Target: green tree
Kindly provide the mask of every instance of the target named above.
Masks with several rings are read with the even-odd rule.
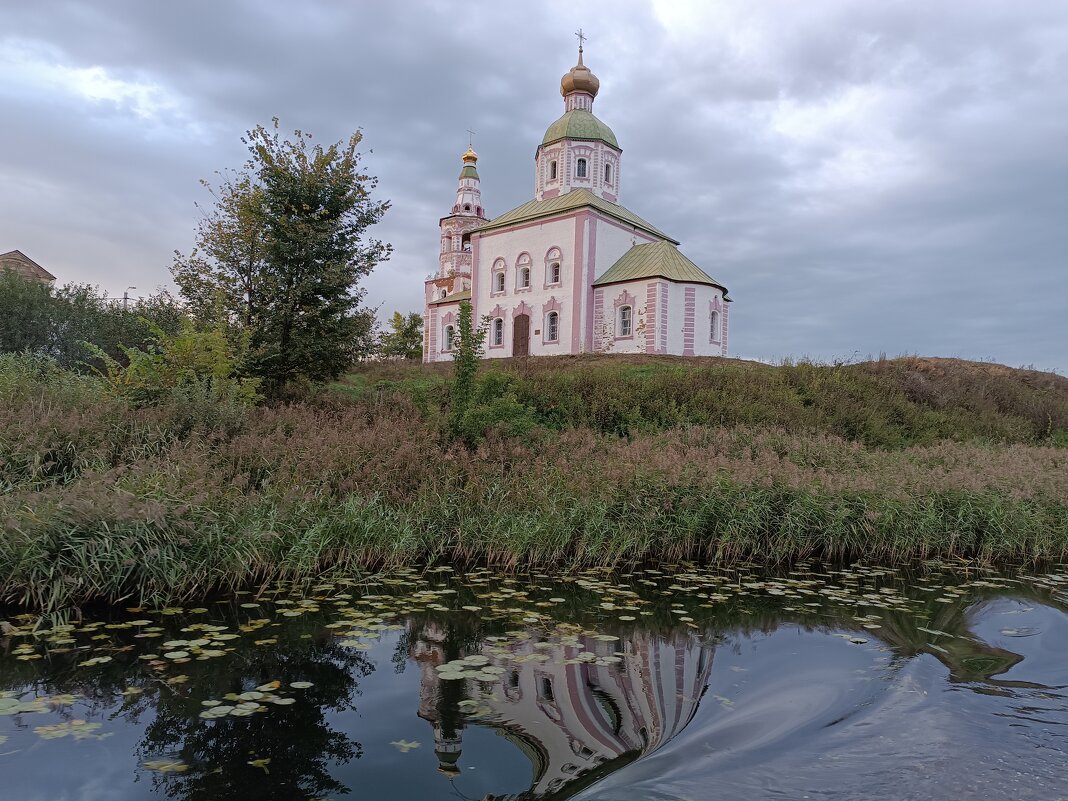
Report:
[[[479,361],[483,353],[487,327],[486,321],[476,326],[473,317],[473,309],[469,300],[462,300],[459,305],[457,326],[458,332],[454,341],[453,382],[450,393],[451,403],[449,423],[451,434],[455,437],[463,437],[465,416],[475,396],[475,382]]]
[[[389,245],[367,237],[368,229],[380,220],[390,204],[370,198],[378,180],[359,169],[361,133],[327,147],[310,144],[311,136],[298,130],[291,139],[280,136],[277,118],[271,131],[259,125],[243,139],[252,156],[242,171],[212,192],[216,204],[197,229],[197,249],[187,258],[177,253],[173,273],[182,295],[201,319],[210,318],[210,309],[221,307],[230,320],[249,331],[248,372],[262,379],[265,390],[274,395],[290,383],[334,379],[371,348],[373,321],[360,305],[363,295],[358,283],[392,252]]]
[[[421,315],[413,312],[406,316],[398,312],[394,312],[389,322],[390,330],[383,334],[381,338],[380,351],[383,357],[416,360],[422,358],[423,329],[424,321]]]
[[[55,335],[56,304],[50,287],[40,282],[27,280],[11,271],[0,270],[0,352],[15,352],[30,350],[52,355]]]
[[[125,347],[142,348],[155,340],[158,329],[171,336],[180,330],[187,316],[174,298],[164,291],[126,305],[119,304],[95,287],[85,284],[70,284],[56,288],[6,272],[0,275],[0,352],[33,351],[53,358],[64,368],[81,368],[88,359],[98,368],[103,364],[84,346],[87,341],[112,359],[125,364]]]

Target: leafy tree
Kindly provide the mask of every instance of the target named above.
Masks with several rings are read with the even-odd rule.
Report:
[[[172,272],[183,296],[202,320],[219,305],[230,320],[250,331],[248,371],[263,379],[265,390],[275,394],[291,383],[333,379],[370,348],[373,320],[359,307],[363,294],[358,282],[391,253],[390,245],[366,237],[369,228],[380,220],[390,203],[370,198],[378,180],[360,171],[357,147],[363,138],[361,132],[328,147],[310,145],[311,136],[298,130],[290,140],[280,136],[277,118],[271,131],[259,125],[242,139],[252,155],[242,171],[212,190],[216,205],[197,230],[197,249],[187,258],[177,253]]]
[[[36,281],[30,281],[10,271],[0,270],[0,352],[15,352],[27,350],[51,353],[53,348],[54,334],[55,301],[49,286]]]
[[[157,330],[173,336],[181,329],[186,316],[175,299],[164,291],[124,306],[109,298],[97,288],[86,284],[70,284],[56,288],[6,272],[0,275],[0,352],[32,351],[54,358],[59,365],[68,369],[81,367],[93,357],[83,343],[89,342],[113,360],[126,364],[125,347],[142,348],[155,340]]]
[[[389,322],[390,330],[382,335],[380,349],[381,355],[390,358],[417,360],[422,357],[423,330],[424,321],[421,315],[413,312],[406,316],[398,312],[394,312]]]
[[[470,301],[464,300],[459,303],[457,326],[458,330],[457,337],[454,341],[453,382],[451,390],[450,431],[454,437],[461,437],[464,430],[464,421],[468,408],[474,399],[475,391],[475,381],[479,361],[483,353],[487,329],[487,320],[477,327],[473,319],[473,310]]]

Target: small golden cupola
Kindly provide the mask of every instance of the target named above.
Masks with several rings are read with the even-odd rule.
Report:
[[[583,49],[580,43],[577,64],[568,71],[561,79],[561,94],[565,98],[574,93],[584,93],[590,95],[590,99],[595,98],[598,92],[600,84],[599,80],[583,62]]]

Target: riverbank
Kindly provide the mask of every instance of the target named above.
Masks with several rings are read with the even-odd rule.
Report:
[[[378,366],[356,373],[342,385],[298,403],[249,409],[205,407],[190,400],[137,409],[94,378],[60,372],[0,373],[0,601],[47,611],[94,601],[178,601],[271,579],[308,577],[325,570],[435,562],[569,568],[657,560],[785,561],[811,555],[832,559],[898,560],[925,557],[1031,560],[1064,558],[1068,542],[1068,381],[1053,375],[957,362],[900,360],[843,367],[771,367],[723,361],[626,360],[610,358],[490,366],[479,379],[472,446],[447,438],[442,424],[449,405],[447,375],[440,368]]]

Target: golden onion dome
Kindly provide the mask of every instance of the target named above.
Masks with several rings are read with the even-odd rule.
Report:
[[[596,98],[599,88],[599,80],[588,67],[583,64],[582,49],[579,49],[578,63],[573,67],[561,78],[561,93],[564,97],[573,92],[585,92]]]
[[[462,159],[465,163],[469,161],[473,163],[477,162],[478,156],[471,146],[462,154]]]

